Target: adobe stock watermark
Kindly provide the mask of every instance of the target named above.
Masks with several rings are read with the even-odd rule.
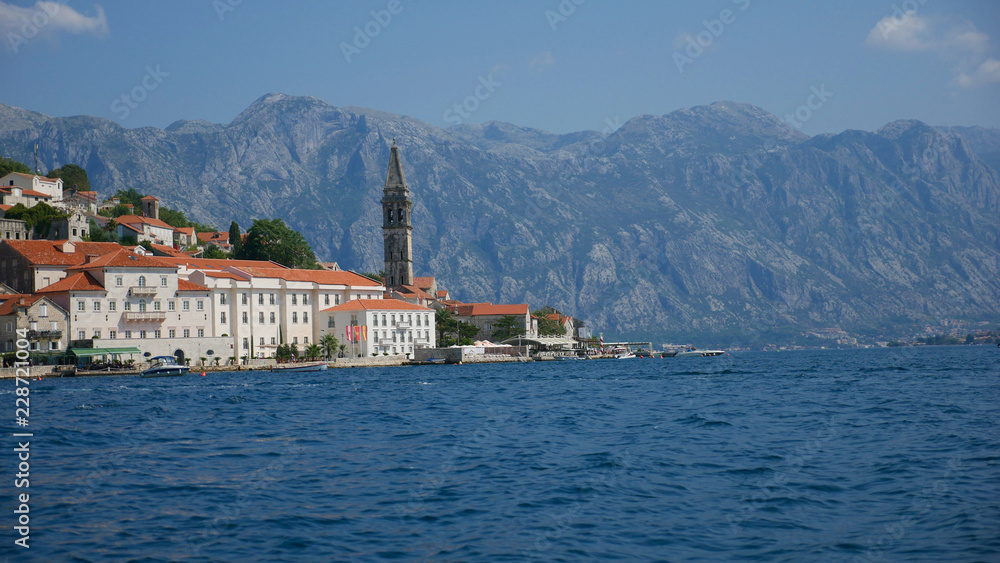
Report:
[[[144,102],[148,97],[149,93],[157,88],[169,74],[161,69],[159,64],[154,66],[146,66],[146,73],[137,85],[129,91],[114,99],[110,106],[111,111],[118,114],[118,119],[123,120],[128,118],[132,111],[138,108],[140,103]]]
[[[810,87],[811,94],[807,98],[805,104],[799,106],[793,113],[789,113],[784,116],[785,121],[797,129],[801,129],[804,123],[810,120],[814,113],[820,109],[834,96],[833,92],[826,90],[825,84],[821,84],[818,88],[815,85]]]
[[[478,110],[482,102],[488,100],[502,83],[495,80],[492,72],[485,77],[480,76],[476,87],[474,88],[473,93],[460,102],[452,105],[449,109],[445,110],[442,116],[445,122],[456,125],[460,125],[470,118],[472,114]]]
[[[564,23],[573,15],[576,13],[577,8],[586,2],[586,0],[561,0],[555,10],[546,10],[544,14],[547,21],[553,31],[557,31],[557,25]]]
[[[227,14],[232,12],[243,3],[243,0],[213,0],[212,5],[220,22],[223,22]]]
[[[727,7],[719,12],[718,18],[710,20],[703,20],[702,24],[705,29],[695,35],[684,34],[682,51],[680,46],[676,46],[672,58],[679,73],[683,73],[685,67],[701,57],[721,36],[727,26],[736,22],[737,13]],[[750,0],[730,0],[743,12],[750,6]]]
[[[20,19],[21,25],[17,32],[11,31],[7,33],[7,39],[14,54],[18,54],[21,46],[37,36],[52,20],[60,11],[62,4],[55,2],[38,2],[34,5],[38,8],[30,16],[22,15]]]
[[[877,26],[884,39],[888,39],[890,34],[901,26],[905,22],[908,17],[916,14],[920,6],[926,4],[927,0],[907,0],[902,3],[902,7],[894,3],[890,15],[879,20]]]
[[[391,24],[394,16],[399,15],[405,8],[400,0],[389,0],[384,9],[370,11],[371,19],[362,26],[353,27],[354,35],[351,42],[342,41],[339,46],[346,62],[350,65],[353,57],[361,54],[383,30]]]

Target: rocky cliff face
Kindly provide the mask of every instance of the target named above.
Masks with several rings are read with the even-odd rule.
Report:
[[[129,186],[153,194],[197,220],[225,228],[233,218],[246,228],[257,217],[280,217],[305,234],[320,256],[363,271],[381,269],[380,197],[391,140],[397,138],[414,201],[416,275],[434,275],[460,299],[548,304],[584,320],[607,335],[681,338],[695,334],[726,334],[725,343],[751,342],[761,333],[837,326],[851,330],[946,318],[1000,319],[1000,183],[997,172],[976,155],[960,131],[935,129],[916,121],[893,122],[875,132],[853,131],[807,138],[757,107],[730,102],[635,118],[607,136],[592,132],[561,135],[496,122],[441,130],[414,119],[361,108],[337,108],[316,99],[270,94],[255,102],[228,126],[183,120],[166,129],[124,129],[107,120],[89,117],[55,118],[0,105],[0,151],[24,161],[37,141],[42,162],[50,168],[71,162],[84,166],[102,196]]]

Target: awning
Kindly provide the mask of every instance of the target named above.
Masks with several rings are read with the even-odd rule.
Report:
[[[135,354],[141,353],[139,349],[134,347],[127,347],[125,348],[75,348],[70,350],[71,353],[78,357],[88,357],[116,355]]]

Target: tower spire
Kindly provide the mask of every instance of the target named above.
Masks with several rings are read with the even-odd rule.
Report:
[[[390,152],[390,156],[382,201],[383,209],[383,226],[385,273],[385,286],[389,288],[413,284],[412,249],[412,234],[411,211],[412,204],[400,160],[399,148],[394,137]]]

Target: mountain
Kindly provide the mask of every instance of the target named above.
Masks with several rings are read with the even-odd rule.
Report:
[[[319,256],[358,270],[381,270],[380,198],[391,143],[399,143],[414,202],[414,247],[417,275],[434,275],[461,300],[549,304],[611,336],[682,340],[712,336],[719,345],[758,342],[765,335],[835,327],[861,332],[950,320],[1000,320],[1000,179],[960,131],[935,129],[917,121],[895,121],[874,132],[851,131],[808,138],[760,108],[731,101],[631,119],[609,135],[587,132],[560,135],[500,122],[439,129],[416,119],[363,108],[338,108],[314,98],[267,94],[226,125],[180,120],[166,129],[126,129],[109,120],[92,117],[54,118],[0,104],[0,152],[25,161],[38,141],[41,162],[50,168],[73,162],[85,167],[102,196],[127,187],[155,195],[196,220],[225,228],[233,218],[246,228],[256,218],[281,217],[307,237]]]

